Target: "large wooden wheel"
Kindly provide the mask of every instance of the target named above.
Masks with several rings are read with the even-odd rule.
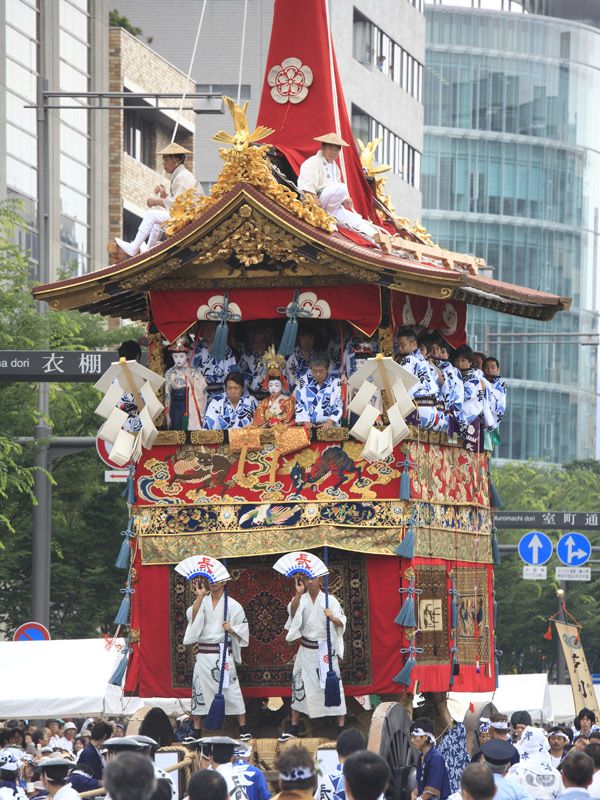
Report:
[[[464,722],[467,734],[467,751],[472,755],[479,750],[478,732],[480,720],[483,716],[489,718],[492,714],[497,712],[495,705],[491,702],[480,702],[474,704],[472,712],[470,709],[465,715]]]
[[[416,752],[411,748],[410,739],[410,725],[412,721],[404,706],[397,702],[384,702],[377,706],[373,714],[370,727],[367,746],[369,750],[379,753],[387,762],[391,771],[391,778],[389,786],[386,792],[386,800],[410,800],[412,790],[416,785]]]

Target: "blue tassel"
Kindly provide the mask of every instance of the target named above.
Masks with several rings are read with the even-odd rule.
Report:
[[[326,631],[328,658],[328,671],[326,677],[324,695],[324,705],[329,708],[340,706],[341,700],[340,679],[333,668],[333,649],[331,633],[331,620],[327,616],[326,623]],[[325,608],[329,609],[329,573],[327,572],[324,577]],[[324,562],[328,567],[328,547],[324,547]]]
[[[401,670],[393,679],[394,682],[408,686],[410,686],[412,681],[412,672],[416,664],[416,654],[424,652],[423,648],[417,648],[412,644],[407,648],[402,648],[399,652],[403,654],[408,653],[408,659]]]
[[[501,499],[496,489],[492,478],[491,471],[489,473],[489,484],[490,504],[492,508],[502,508],[503,504]]]
[[[401,544],[397,547],[395,552],[399,556],[407,559],[411,559],[414,557],[415,537],[411,521],[408,526]]]
[[[410,476],[408,471],[405,467],[401,475],[400,482],[400,500],[410,500],[411,496],[411,491]]]
[[[499,548],[498,538],[497,534],[497,530],[494,526],[492,529],[492,548],[493,562],[495,566],[499,566],[501,563],[501,556]]]
[[[450,680],[449,683],[450,687],[452,687],[454,683],[455,678],[459,673],[459,666],[457,662],[458,650],[456,643],[450,648],[451,658]]]
[[[225,359],[226,353],[228,333],[228,326],[225,321],[221,321],[218,325],[215,334],[210,353],[212,358],[217,362],[223,361]]]
[[[451,598],[451,628],[456,629],[458,622],[458,591],[453,587],[449,591]]]
[[[126,497],[126,501],[129,507],[135,504],[135,493],[134,476],[135,468],[133,464],[130,464],[128,471],[128,475],[125,490],[122,495]]]
[[[497,612],[498,606],[494,593],[493,606],[493,622],[494,630],[496,629],[497,623]]]
[[[128,569],[130,560],[131,546],[130,540],[136,535],[132,528],[132,519],[130,518],[127,529],[121,532],[123,539],[118,556],[115,563],[115,567],[121,569]]]
[[[395,620],[395,623],[402,626],[412,628],[416,627],[415,608],[414,600],[411,594],[409,594]]]
[[[120,590],[124,595],[118,612],[115,618],[114,623],[121,626],[129,624],[130,606],[130,596],[136,591],[128,587]]]
[[[286,322],[282,338],[277,351],[279,355],[287,356],[291,355],[294,351],[296,343],[298,330],[298,322],[296,317],[289,317]]]
[[[133,652],[128,646],[122,651],[122,656],[118,664],[108,682],[111,685],[121,687],[127,668],[129,654]]]

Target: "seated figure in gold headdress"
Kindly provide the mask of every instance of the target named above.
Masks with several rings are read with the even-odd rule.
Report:
[[[285,364],[285,357],[275,354],[275,349],[271,345],[261,359],[266,368],[266,372],[262,387],[265,391],[269,391],[269,396],[260,401],[254,415],[253,425],[259,427],[272,427],[279,424],[288,424],[294,419],[295,411],[295,397],[282,393],[288,390],[288,383],[284,374]]]

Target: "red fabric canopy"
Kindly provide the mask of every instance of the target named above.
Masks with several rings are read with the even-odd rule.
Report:
[[[367,336],[373,336],[382,319],[380,287],[369,285],[332,287],[313,287],[299,291],[298,303],[306,310],[310,311],[312,319],[331,320],[346,320]],[[188,291],[150,291],[150,301],[154,323],[170,343],[190,328],[197,320],[207,319],[206,313],[211,310],[220,310],[223,305],[223,294],[216,290]],[[233,289],[228,292],[230,312],[240,315],[240,321],[266,319],[286,319],[284,310],[293,300],[294,290],[290,288],[258,289]]]
[[[439,300],[393,291],[391,295],[391,309],[394,328],[405,326],[420,325],[430,330],[437,330],[450,345],[455,348],[466,344],[466,303],[454,300]]]
[[[273,128],[275,132],[265,139],[284,153],[296,174],[304,160],[318,152],[320,144],[314,141],[314,137],[339,130],[339,134],[350,146],[343,148],[342,178],[347,185],[357,211],[362,217],[373,218],[372,194],[365,179],[350,123],[338,72],[333,43],[328,33],[326,0],[275,0],[274,15],[266,71],[257,123]],[[335,78],[332,82],[332,68]]]

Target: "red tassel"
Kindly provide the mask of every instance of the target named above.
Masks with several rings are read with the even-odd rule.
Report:
[[[475,709],[474,703],[472,701],[469,705],[469,711],[470,713],[474,713]]]
[[[579,637],[576,633],[574,640],[574,644],[575,646],[579,645]]]
[[[547,629],[547,630],[544,635],[543,638],[547,640],[552,640],[552,630],[550,622]]]

